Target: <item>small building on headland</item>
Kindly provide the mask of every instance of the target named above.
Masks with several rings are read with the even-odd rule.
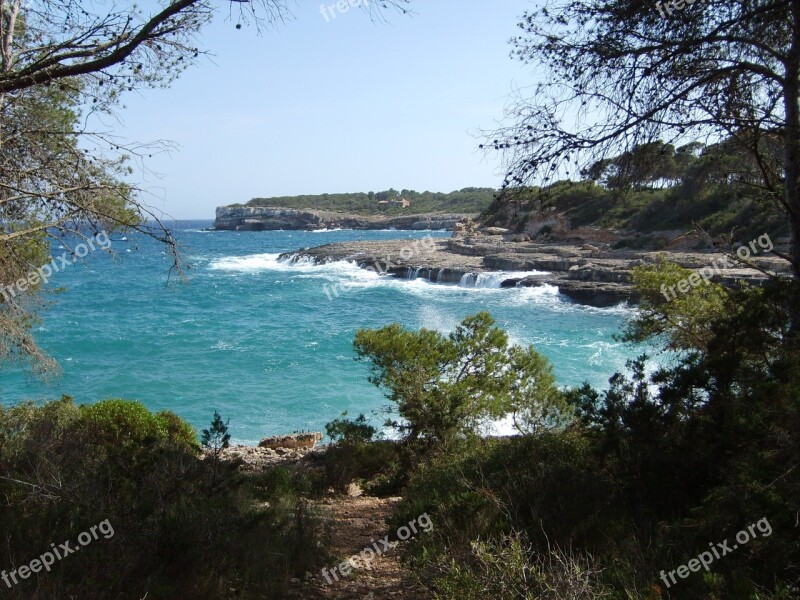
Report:
[[[378,205],[385,208],[391,206],[399,206],[402,208],[407,208],[411,206],[411,202],[405,198],[400,197],[389,200],[382,200],[378,202]]]

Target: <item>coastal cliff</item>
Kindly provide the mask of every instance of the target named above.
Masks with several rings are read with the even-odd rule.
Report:
[[[461,219],[477,216],[472,214],[452,213],[428,213],[389,217],[361,215],[309,209],[233,205],[217,207],[214,228],[218,230],[251,231],[346,229],[368,230],[387,229],[410,230],[427,230],[452,229]]]

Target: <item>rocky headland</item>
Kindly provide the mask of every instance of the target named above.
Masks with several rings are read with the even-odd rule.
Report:
[[[724,254],[711,250],[686,250],[686,240],[675,241],[672,248],[654,250],[621,248],[616,249],[608,242],[589,243],[584,240],[531,240],[497,228],[489,228],[468,233],[457,233],[450,239],[429,239],[425,242],[404,240],[344,242],[304,249],[284,254],[281,258],[288,261],[312,260],[318,263],[346,261],[396,277],[407,279],[424,278],[435,283],[473,285],[488,274],[494,274],[493,283],[505,288],[555,285],[560,293],[578,303],[600,307],[612,306],[624,302],[638,303],[630,278],[631,269],[638,265],[653,263],[664,257],[686,268],[697,270],[722,261]],[[720,272],[712,279],[728,285],[739,279],[758,283],[767,277],[762,271],[737,264]],[[760,269],[779,273],[788,271],[787,262],[764,254],[751,260]],[[533,270],[541,273],[524,275]]]
[[[451,229],[464,218],[477,216],[460,213],[430,213],[396,216],[362,215],[310,209],[232,205],[217,207],[214,229],[221,230],[248,231],[299,230],[347,229],[366,230],[388,229],[409,230],[430,230]]]

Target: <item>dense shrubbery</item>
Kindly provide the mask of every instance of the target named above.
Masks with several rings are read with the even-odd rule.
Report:
[[[523,600],[562,600],[566,599],[599,600],[610,598],[610,593],[605,586],[598,582],[598,573],[589,558],[572,555],[559,550],[533,554],[522,535],[506,535],[490,541],[475,541],[470,546],[470,555],[466,558],[455,559],[442,554],[437,557],[438,562],[429,568],[440,575],[436,580],[437,600],[484,600],[488,598],[511,598]]]
[[[210,458],[202,459],[194,430],[172,412],[152,414],[140,403],[117,400],[104,401],[91,406],[77,406],[67,397],[38,407],[28,403],[0,410],[0,539],[0,567],[9,570],[31,561],[50,549],[47,544],[73,540],[91,526],[107,519],[116,533],[109,539],[100,539],[54,565],[52,572],[36,575],[9,590],[3,585],[1,597],[33,599],[76,597],[83,598],[222,598],[234,594],[238,597],[280,597],[290,577],[307,570],[315,558],[314,526],[294,485],[278,484],[281,476],[268,472],[261,476],[242,476],[235,465]]]
[[[382,495],[397,492],[404,481],[401,476],[401,465],[404,449],[393,442],[380,439],[377,429],[367,421],[366,416],[362,414],[355,419],[339,418],[327,424],[326,431],[333,443],[326,451],[324,457],[324,473],[321,484],[338,492],[346,492],[351,483],[358,483],[375,495]]]
[[[483,439],[467,435],[441,437],[426,432],[427,445],[404,444],[415,456],[407,462],[405,497],[392,520],[397,526],[426,511],[436,528],[412,547],[416,565],[438,598],[548,598],[582,586],[581,598],[786,599],[800,595],[800,548],[796,500],[800,495],[800,381],[796,367],[800,354],[788,322],[788,285],[779,281],[757,288],[725,289],[705,286],[685,302],[666,303],[657,292],[661,283],[680,274],[667,264],[637,274],[644,301],[641,311],[626,329],[627,340],[656,340],[679,352],[672,363],[648,375],[645,356],[629,363],[629,375],[615,374],[604,393],[585,385],[565,392],[575,418],[566,426],[506,439]],[[422,368],[414,334],[386,328],[380,337],[361,333],[356,344],[370,340],[376,383],[401,382],[388,387],[400,407],[411,391],[415,410],[404,412],[404,431],[419,430],[447,397],[434,370]],[[712,568],[667,586],[662,576],[763,518],[771,529],[713,563]],[[484,406],[475,396],[493,397],[495,380],[488,378],[470,388],[471,407]],[[426,341],[426,356],[437,354],[435,339]],[[438,371],[445,380],[450,368]]]
[[[396,493],[405,485],[422,456],[434,456],[476,438],[490,419],[513,413],[515,425],[522,431],[539,431],[557,427],[565,422],[568,407],[563,393],[557,389],[550,364],[533,349],[511,345],[505,332],[496,327],[490,315],[484,312],[465,319],[449,337],[431,330],[411,331],[392,325],[376,330],[360,330],[354,343],[359,358],[370,363],[372,371],[371,381],[384,390],[392,405],[384,410],[389,417],[384,424],[398,433],[399,442],[371,441],[377,430],[362,415],[354,420],[338,419],[328,424],[327,433],[335,443],[325,457],[327,485],[343,491],[356,479],[374,494]]]

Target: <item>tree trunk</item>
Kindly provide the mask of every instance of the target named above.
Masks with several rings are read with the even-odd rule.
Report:
[[[784,102],[786,117],[785,142],[785,188],[788,211],[790,238],[790,255],[794,280],[790,309],[792,334],[795,339],[800,332],[800,261],[800,87],[800,3],[792,1],[792,43],[786,67],[784,95]]]

